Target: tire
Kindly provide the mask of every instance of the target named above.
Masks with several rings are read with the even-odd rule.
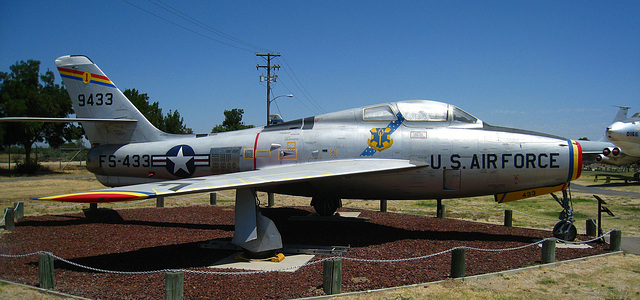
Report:
[[[321,216],[330,216],[334,215],[339,207],[341,207],[341,198],[319,197],[313,197],[311,204],[314,208],[317,214]]]
[[[554,227],[553,230],[553,234],[555,238],[566,241],[574,241],[577,236],[577,230],[573,223],[567,220],[566,220],[558,222]]]

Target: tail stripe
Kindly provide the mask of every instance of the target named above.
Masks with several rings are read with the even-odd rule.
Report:
[[[580,177],[582,169],[582,149],[580,144],[572,140],[568,140],[569,150],[569,156],[570,160],[569,165],[569,171],[568,175],[567,182],[574,180]]]
[[[113,83],[108,77],[101,75],[75,70],[59,67],[58,69],[60,73],[61,77],[76,80],[82,81],[86,83],[92,83],[115,88],[117,87]]]

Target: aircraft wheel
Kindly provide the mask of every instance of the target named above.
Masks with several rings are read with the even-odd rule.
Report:
[[[311,204],[314,208],[317,213],[322,216],[330,216],[334,215],[338,208],[342,206],[341,200],[340,198],[320,197],[313,197]]]
[[[574,241],[577,236],[577,230],[573,223],[567,220],[564,220],[559,222],[554,226],[553,230],[553,234],[555,238],[567,241]]]

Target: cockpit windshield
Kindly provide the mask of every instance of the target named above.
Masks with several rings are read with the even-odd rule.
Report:
[[[396,107],[406,122],[405,125],[410,126],[423,126],[426,121],[435,126],[443,125],[456,126],[464,126],[481,123],[477,118],[457,107],[449,104],[435,101],[423,100],[410,100],[406,101],[396,102]],[[397,117],[391,105],[386,104],[363,108],[363,121],[396,121]]]
[[[405,102],[398,102],[397,105],[401,113],[407,121],[447,121],[448,115],[448,105],[445,103],[429,101],[409,101]]]
[[[455,122],[468,123],[475,123],[477,122],[477,118],[462,110],[457,107],[453,107],[453,121]]]
[[[391,108],[387,105],[377,106],[373,107],[365,108],[363,114],[363,120],[368,121],[393,121],[397,119]]]

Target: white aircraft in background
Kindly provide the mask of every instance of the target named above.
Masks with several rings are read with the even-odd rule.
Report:
[[[602,152],[595,158],[599,162],[621,166],[640,162],[640,112],[635,113],[631,118],[626,117],[630,107],[621,107],[614,119],[612,124],[607,127],[606,132],[606,136],[611,143],[613,143],[614,147],[605,147]]]

